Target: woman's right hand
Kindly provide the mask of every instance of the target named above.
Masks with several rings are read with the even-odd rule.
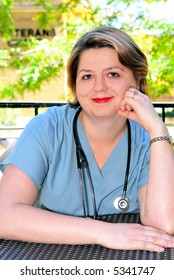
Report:
[[[169,248],[174,247],[174,236],[168,234],[158,229],[148,226],[144,226],[140,224],[122,223],[113,224],[111,223],[103,223],[102,229],[99,238],[99,244],[105,247],[114,249],[127,250],[147,250],[157,252],[163,252],[165,248]]]
[[[131,87],[126,91],[126,92],[124,97],[121,103],[120,109],[118,112],[118,114],[124,117],[135,121],[141,125],[146,130],[149,132],[152,138],[157,136],[160,135],[164,135],[168,134],[168,131],[165,125],[160,118],[157,113],[148,96],[144,94],[135,88]]]

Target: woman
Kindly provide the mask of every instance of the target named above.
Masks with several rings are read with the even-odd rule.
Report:
[[[132,39],[122,31],[111,27],[99,27],[81,37],[73,48],[68,65],[68,82],[74,96],[74,100],[70,105],[48,109],[47,112],[34,118],[25,129],[18,141],[12,154],[1,167],[5,171],[0,184],[0,238],[6,238],[37,242],[80,244],[97,244],[116,249],[143,249],[160,252],[166,247],[174,247],[174,222],[173,218],[174,212],[173,200],[174,196],[174,157],[171,142],[167,128],[156,113],[146,93],[147,60],[145,56]],[[84,217],[117,213],[121,212],[140,212],[142,224],[112,224],[93,219],[84,219]],[[85,171],[80,172],[80,181],[76,160],[76,150],[75,141],[78,137],[80,142],[80,154],[88,159],[89,173]],[[87,165],[83,160],[77,164]],[[123,189],[127,183],[127,192]],[[76,109],[80,105],[81,110]]]

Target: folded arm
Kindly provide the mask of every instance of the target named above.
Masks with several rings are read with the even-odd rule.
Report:
[[[141,220],[144,225],[152,226],[163,230],[172,234],[174,234],[174,186],[174,151],[171,145],[165,140],[161,141],[157,141],[151,144],[150,149],[150,161],[148,182],[147,186],[144,186],[139,192],[139,199],[141,214]],[[147,95],[145,95],[139,91],[136,91],[137,94],[134,93],[134,89],[130,88],[126,93],[121,105],[121,109],[118,113],[123,116],[138,122],[147,132],[148,130],[151,139],[161,136],[165,136],[169,135],[168,129],[156,112],[152,104]]]
[[[8,165],[0,183],[0,238],[20,240],[33,242],[61,244],[99,244],[106,247],[116,249],[130,249],[128,250],[142,249],[161,252],[166,247],[174,247],[174,237],[162,231],[152,227],[148,227],[137,224],[113,224],[87,218],[82,218],[63,215],[34,207],[38,192],[34,184],[23,172],[13,165]]]

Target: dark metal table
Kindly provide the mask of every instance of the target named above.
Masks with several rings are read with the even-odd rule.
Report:
[[[152,252],[140,250],[116,250],[105,248],[99,245],[64,245],[33,243],[25,242],[10,240],[0,240],[0,260],[174,260],[174,248],[165,249],[165,251],[161,253]],[[110,215],[99,217],[98,219],[108,222],[117,223],[140,223],[140,219],[139,214],[121,214],[119,215]]]

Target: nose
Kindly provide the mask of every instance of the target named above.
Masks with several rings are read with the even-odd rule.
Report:
[[[106,82],[103,76],[99,77],[96,77],[94,86],[94,90],[97,92],[105,91],[107,88]]]

